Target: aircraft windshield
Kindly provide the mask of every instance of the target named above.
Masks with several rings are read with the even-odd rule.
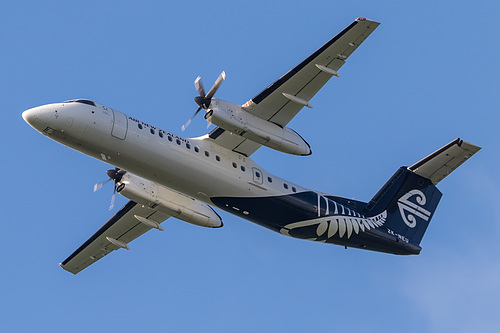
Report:
[[[94,102],[90,100],[84,99],[79,99],[75,100],[70,100],[63,102],[66,103],[74,103],[72,102],[87,104],[87,105],[96,106]]]

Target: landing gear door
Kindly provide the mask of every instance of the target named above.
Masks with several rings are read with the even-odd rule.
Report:
[[[112,127],[111,135],[119,139],[120,139],[124,140],[126,136],[127,132],[128,126],[127,116],[124,114],[120,112],[113,109],[112,108],[113,114],[113,129]]]

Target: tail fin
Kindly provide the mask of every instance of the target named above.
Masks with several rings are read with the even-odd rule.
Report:
[[[387,210],[387,219],[385,225],[391,233],[414,245],[419,245],[435,211],[442,195],[435,185],[479,150],[481,148],[463,141],[456,139],[410,167],[401,167],[365,207],[364,214],[368,216],[375,216]]]
[[[418,175],[410,170],[406,167],[401,167],[366,206],[364,214],[368,216],[375,216],[387,210],[387,217],[385,225],[393,234],[399,237],[404,237],[405,241],[418,246],[427,228],[442,195],[440,191],[434,186],[430,180]]]

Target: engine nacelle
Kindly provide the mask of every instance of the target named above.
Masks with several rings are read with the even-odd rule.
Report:
[[[211,123],[233,133],[276,150],[287,153],[297,155],[311,155],[311,150],[309,145],[298,133],[287,127],[282,127],[246,112],[240,105],[221,100],[213,99],[210,108],[204,117]]]
[[[122,177],[120,181],[117,185],[117,191],[127,198],[143,205],[184,221],[200,226],[214,228],[222,227],[223,225],[221,218],[210,206],[198,200],[175,191],[156,183],[127,172]]]

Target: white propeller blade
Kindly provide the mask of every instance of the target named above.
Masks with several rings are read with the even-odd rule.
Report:
[[[192,119],[194,116],[189,119],[188,120],[185,124],[181,126],[181,130],[184,131],[185,131],[185,130],[189,125],[191,123]]]
[[[109,210],[112,210],[114,207],[115,200],[116,194],[116,186],[112,196],[110,205]]]
[[[93,191],[95,192],[102,188],[102,187],[110,181],[112,180],[110,179],[107,180],[99,183],[98,183],[94,185],[94,189]]]
[[[226,76],[225,71],[223,71],[219,76],[214,84],[208,93],[205,97],[205,98],[210,99],[212,98],[220,86],[223,81],[224,81]]]
[[[206,94],[205,93],[202,82],[201,81],[201,77],[199,76],[194,80],[195,87],[199,94],[199,96],[205,97]]]
[[[226,79],[226,75],[224,70],[219,76],[212,87],[211,87],[210,91],[206,94],[200,76],[197,77],[194,82],[195,87],[199,94],[200,95],[195,97],[195,101],[199,106],[194,114],[185,124],[181,126],[182,131],[185,131],[194,118],[199,112],[202,108],[207,109],[211,103],[211,99],[220,87],[221,83]]]

